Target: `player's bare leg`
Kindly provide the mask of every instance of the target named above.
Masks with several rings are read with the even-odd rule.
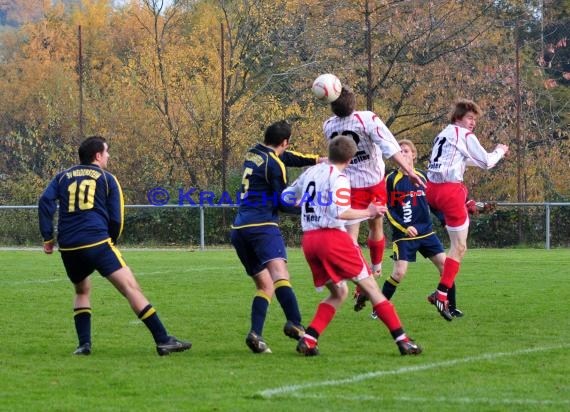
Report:
[[[383,216],[377,216],[376,218],[368,220],[369,232],[367,241],[371,262],[372,275],[376,279],[382,277],[382,262],[385,246],[385,239],[383,229]],[[354,297],[355,302],[354,307],[354,311],[360,311],[365,307],[367,298],[366,294],[361,293],[360,287],[357,285],[355,290]],[[358,231],[356,234],[356,240],[358,237]]]
[[[361,293],[357,284],[353,297],[355,302],[354,307],[354,311],[359,311],[365,308],[367,296]],[[360,222],[354,223],[346,226],[347,233],[351,236],[355,244],[358,244],[358,240],[360,227]]]
[[[385,299],[391,300],[397,289],[397,288],[406,275],[408,268],[408,261],[402,260],[397,260],[394,264],[393,271],[389,278],[386,279],[383,285],[382,290],[382,294],[387,298]]]
[[[173,352],[179,352],[187,350],[191,348],[191,343],[178,340],[173,336],[169,336],[156,311],[143,294],[141,289],[130,268],[125,266],[106,277],[121,294],[127,298],[131,307],[137,316],[145,325],[151,333],[156,344],[157,351],[160,356],[167,355]]]

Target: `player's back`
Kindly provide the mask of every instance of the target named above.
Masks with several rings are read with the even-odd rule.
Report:
[[[337,218],[341,213],[350,207],[350,184],[347,176],[332,165],[324,163],[312,167],[305,172],[294,185],[299,187],[302,194],[301,200],[302,219],[301,217],[303,231],[313,230],[323,228],[338,228],[343,230],[347,221]]]
[[[58,235],[58,243],[62,249],[90,245],[106,239],[110,237],[109,230],[110,213],[108,200],[115,178],[109,173],[96,166],[90,165],[78,165],[61,172],[55,179],[55,188],[48,187],[46,193],[51,190],[56,190],[56,197],[59,202]]]
[[[385,165],[382,157],[384,149],[389,157],[400,149],[394,137],[384,124],[372,111],[356,111],[348,116],[343,117],[333,116],[324,122],[323,129],[325,137],[330,140],[339,135],[345,135],[351,137],[357,145],[357,151],[351,162],[346,169],[346,174],[349,176],[352,188],[360,188],[374,186],[384,177]]]
[[[287,179],[285,166],[274,151],[270,148],[261,144],[258,144],[247,151],[244,162],[238,212],[232,228],[239,228],[244,226],[270,224],[275,225],[278,221],[278,209],[281,192],[286,186]]]

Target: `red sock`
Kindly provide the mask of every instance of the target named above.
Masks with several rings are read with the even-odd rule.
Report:
[[[448,289],[452,287],[456,276],[459,270],[460,262],[457,261],[448,257],[445,259],[443,272],[440,281],[440,283],[447,287]]]
[[[369,249],[370,257],[372,265],[377,265],[382,263],[385,247],[385,237],[381,238],[383,239],[377,241],[368,239],[367,244]]]
[[[390,301],[386,300],[382,302],[375,305],[374,309],[380,320],[386,325],[390,332],[403,328],[393,305]]]
[[[335,316],[336,310],[333,306],[327,303],[319,303],[316,313],[309,327],[313,328],[320,335],[326,328]]]

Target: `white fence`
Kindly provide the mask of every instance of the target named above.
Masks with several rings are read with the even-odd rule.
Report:
[[[207,245],[227,245],[229,241],[229,228],[236,211],[236,206],[232,205],[166,205],[162,206],[144,205],[126,205],[125,240],[128,244],[147,246],[158,246],[167,244],[191,245],[205,251]],[[501,233],[516,237],[513,233],[518,230],[531,245],[541,244],[540,232],[544,233],[543,238],[544,249],[551,249],[553,233],[557,236],[555,246],[570,246],[570,202],[520,203],[497,203],[497,210],[493,216],[484,215],[474,218],[470,229],[472,240],[477,241],[476,236],[487,233],[486,237],[501,236]],[[0,244],[5,246],[36,245],[42,244],[39,234],[36,205],[29,206],[0,206]],[[284,217],[282,224],[282,231],[291,244],[298,244],[300,237],[300,227],[295,218]],[[513,246],[513,240],[509,239],[503,245],[499,242],[493,243],[494,247]],[[508,228],[501,226],[509,224]],[[518,213],[512,213],[516,209]],[[484,245],[484,241],[479,242]]]

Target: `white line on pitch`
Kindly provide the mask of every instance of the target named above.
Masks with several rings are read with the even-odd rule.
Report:
[[[30,279],[9,281],[0,281],[0,285],[8,286],[12,286],[34,284],[51,283],[56,282],[69,281],[63,270],[61,272],[61,277],[50,279]],[[175,275],[182,273],[186,273],[194,271],[192,269],[188,269],[174,270],[175,269],[167,271],[164,270],[146,271],[135,272],[135,277],[146,276],[152,276],[168,274]],[[93,272],[91,276],[100,277],[97,272]]]
[[[436,368],[449,367],[465,363],[495,359],[503,357],[508,357],[538,352],[542,352],[555,350],[569,348],[569,344],[555,346],[531,348],[508,352],[504,352],[490,353],[477,356],[466,357],[428,364],[403,367],[391,370],[378,371],[361,374],[342,379],[310,382],[304,384],[290,385],[264,390],[258,393],[261,397],[269,398],[290,393],[294,393],[304,389],[328,386],[337,386],[354,383],[383,376],[395,375],[418,372]]]
[[[399,396],[389,397],[362,395],[364,396],[327,395],[317,394],[306,394],[294,393],[289,396],[294,398],[305,399],[333,399],[347,401],[382,401],[393,400],[407,402],[413,402],[422,403],[435,402],[447,404],[477,404],[500,405],[570,405],[570,400],[562,400],[558,401],[552,400],[528,399],[503,399],[454,397],[436,397],[432,398],[424,397]]]

